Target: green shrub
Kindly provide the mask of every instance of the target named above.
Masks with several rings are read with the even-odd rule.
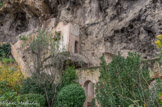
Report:
[[[85,100],[85,95],[84,91],[80,85],[76,84],[71,84],[67,86],[63,88],[62,88],[58,94],[57,98],[58,104],[59,107],[82,107]]]
[[[4,93],[12,91],[11,90],[10,91],[9,86],[7,82],[8,81],[0,81],[0,98],[3,94]]]
[[[13,92],[15,91],[12,89],[13,90],[9,89],[9,86],[7,82],[5,81],[0,81],[0,102],[4,102],[2,103],[0,103],[0,107],[13,107],[13,105],[9,104],[11,105],[6,105],[10,102],[11,103],[15,103],[15,99],[14,101],[16,94],[17,96],[17,92]]]
[[[11,48],[10,44],[2,44],[4,45],[0,45],[0,58],[9,58],[9,57],[11,54]]]
[[[109,65],[107,65],[104,59],[104,55],[101,59],[101,68],[100,70],[101,74],[99,83],[97,85],[97,91],[96,89],[97,95],[97,99],[100,104],[104,107],[112,107],[122,105],[120,106],[127,107],[132,104],[138,106],[144,106],[144,105],[148,107],[159,107],[159,105],[157,99],[157,95],[155,95],[154,91],[149,90],[149,87],[148,89],[151,79],[149,73],[149,71],[143,66],[141,66],[141,59],[139,55],[138,54],[130,53],[129,53],[127,58],[126,59],[119,54],[119,55],[114,57],[112,61]]]
[[[7,92],[3,93],[0,97],[0,102],[2,102],[5,101],[3,102],[13,101],[14,97],[18,94],[15,92]]]
[[[44,107],[45,105],[45,100],[44,96],[37,94],[31,94],[19,95],[18,97],[16,92],[6,92],[1,96],[0,97],[0,102],[3,102],[3,104],[0,103],[0,106],[7,107]]]
[[[162,92],[157,95],[159,95],[159,102],[161,106],[162,104],[162,99],[160,99],[161,95],[162,97]]]
[[[1,59],[4,64],[10,64],[15,62],[15,60],[11,58],[3,58]]]
[[[24,35],[22,35],[18,38],[21,40],[26,41],[28,38]]]
[[[62,83],[61,87],[63,87],[73,83],[76,83],[77,78],[78,78],[76,74],[76,72],[74,66],[71,66],[67,65],[67,66],[64,72],[63,71],[62,80],[61,78],[62,82],[61,85]]]
[[[41,79],[40,75],[39,75],[36,73],[34,73],[30,78],[26,78],[26,79],[22,81],[22,86],[20,90],[20,93],[23,94],[27,94],[32,93],[39,94],[44,96],[44,98],[46,98],[45,93],[43,86],[43,82],[42,84],[43,81]],[[55,90],[55,85],[54,83],[51,87],[51,85],[47,80],[46,83],[46,87],[48,94],[48,96],[51,102],[53,94]],[[46,104],[44,105],[47,105],[47,101]]]
[[[30,107],[44,107],[45,105],[45,100],[44,96],[37,94],[24,94],[26,95],[21,95],[16,97],[17,106]]]
[[[36,80],[36,78],[26,78],[26,79],[22,81],[22,86],[20,90],[20,93],[23,94],[34,93],[44,95],[45,94],[43,89],[42,84],[38,83]]]
[[[158,99],[161,106],[162,106],[162,79],[158,78],[156,80],[156,84],[153,89],[155,90],[155,94],[154,92],[155,95],[157,93]],[[157,96],[155,96],[155,97],[156,97]]]
[[[3,5],[3,1],[0,1],[0,9]]]

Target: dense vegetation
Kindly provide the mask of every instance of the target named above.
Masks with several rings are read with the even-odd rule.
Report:
[[[5,107],[46,107],[82,107],[85,100],[85,94],[82,88],[77,82],[78,76],[77,78],[75,67],[69,65],[69,61],[67,59],[68,53],[64,51],[60,51],[59,45],[60,36],[57,35],[56,38],[52,38],[52,36],[46,31],[39,31],[37,37],[38,38],[34,38],[30,45],[30,50],[36,58],[34,61],[35,65],[35,72],[29,77],[24,77],[21,72],[19,67],[11,56],[11,49],[9,44],[0,45],[0,106]],[[126,59],[119,54],[115,56],[110,64],[107,64],[103,56],[101,57],[100,70],[100,80],[96,86],[96,99],[93,99],[94,106],[96,100],[103,107],[116,107],[120,106],[125,107],[159,107],[162,103],[161,97],[162,95],[162,82],[160,78],[153,79],[151,78],[147,69],[144,64],[141,64],[141,58],[139,54],[135,53],[129,53]],[[162,64],[162,35],[158,35],[156,43],[157,47],[160,51],[158,63]],[[157,83],[150,87],[151,82]],[[59,79],[55,76],[59,73]],[[22,40],[26,40],[23,37]],[[48,74],[46,69],[48,68]]]
[[[77,77],[75,72],[75,68],[70,66],[67,64],[65,68],[65,63],[68,62],[67,58],[69,54],[64,49],[60,49],[59,45],[60,43],[58,38],[61,37],[57,35],[57,32],[55,37],[51,37],[53,36],[48,32],[43,30],[38,32],[37,38],[34,38],[30,46],[30,48],[33,54],[36,58],[35,62],[34,60],[36,66],[35,69],[35,73],[37,77],[38,78],[33,77],[31,78],[35,85],[35,87],[40,86],[34,90],[37,94],[38,93],[36,89],[43,89],[41,90],[42,95],[44,95],[46,100],[46,106],[51,107],[59,105],[59,102],[57,102],[57,95],[60,90],[65,86],[70,84],[75,83]],[[26,85],[23,86],[27,88],[30,87],[34,87],[31,83],[31,86],[26,87]],[[43,73],[41,72],[48,72],[47,74]],[[38,88],[40,87],[42,87],[43,88]],[[59,76],[60,78],[60,79],[58,78]]]
[[[159,61],[161,69],[162,69],[162,35],[158,35],[157,38],[156,42],[155,43],[158,49],[160,50]],[[159,92],[159,101],[162,106],[162,88]],[[161,86],[162,86],[162,80],[160,78],[158,81],[158,85]],[[161,70],[160,72],[162,72]],[[160,73],[160,75],[161,75],[161,74]]]
[[[101,56],[101,74],[100,81],[97,85],[97,99],[100,104],[104,107],[112,107],[121,105],[122,106],[127,107],[130,105],[135,106],[133,105],[140,107],[144,106],[149,107],[160,107],[160,105],[158,101],[158,92],[159,90],[155,87],[153,86],[151,91],[149,88],[150,83],[151,79],[149,73],[149,71],[143,66],[141,66],[141,59],[139,55],[137,54],[129,53],[128,57],[126,59],[119,54],[119,55],[113,58],[112,62],[108,65],[106,63],[103,56],[102,58]]]
[[[62,79],[60,80],[62,80],[61,87],[64,87],[71,84],[76,83],[78,83],[76,81],[78,78],[76,74],[75,67],[73,66],[69,66],[68,63],[66,68],[64,73],[63,71]]]
[[[108,65],[107,65],[103,55],[101,58],[100,69],[101,74],[100,79],[100,80],[97,85],[97,89],[96,91],[97,95],[97,99],[100,105],[104,107],[112,107],[116,106],[133,107],[160,107],[162,104],[162,81],[160,78],[161,73],[157,75],[155,79],[150,78],[149,72],[146,68],[141,62],[141,56],[136,53],[129,53],[128,57],[126,58],[123,57],[119,54],[113,58],[112,62]],[[158,35],[155,43],[160,51],[159,58],[159,62],[161,68],[162,64],[162,35]],[[150,82],[154,82],[153,86]]]
[[[57,98],[58,93],[65,87],[74,83],[76,84],[71,86],[79,90],[79,92],[77,96],[75,96],[75,98],[80,100],[81,97],[81,102],[79,101],[78,105],[82,106],[85,100],[85,96],[84,91],[81,87],[76,81],[77,77],[74,66],[69,66],[68,62],[65,67],[64,63],[69,61],[66,60],[68,54],[65,51],[61,52],[58,45],[58,40],[60,40],[55,38],[51,38],[52,36],[46,31],[39,31],[37,36],[38,37],[33,39],[30,45],[30,50],[36,58],[36,60],[34,60],[35,65],[35,71],[36,72],[32,73],[31,77],[24,78],[19,68],[14,60],[9,57],[11,57],[10,46],[9,44],[0,46],[0,57],[2,64],[2,66],[0,66],[0,102],[3,102],[0,106],[6,107],[15,107],[19,106],[26,107],[42,107],[46,106],[50,107],[54,107],[63,104]],[[56,78],[57,73],[60,73],[60,80],[56,82]],[[50,74],[41,71],[48,69],[49,69]],[[75,91],[71,91],[71,95],[75,95],[77,90]],[[76,106],[74,101],[71,100],[71,105],[73,102],[74,106]],[[67,96],[69,95],[67,92],[63,94]],[[66,98],[63,102],[67,102]],[[45,66],[44,63],[48,63]],[[45,52],[49,52],[50,53],[45,53]],[[41,59],[44,58],[43,60]],[[68,87],[67,90],[69,89]]]
[[[49,97],[51,103],[53,98],[53,95],[56,92],[56,96],[57,96],[57,93],[62,93],[62,92],[59,92],[63,90],[64,90],[63,93],[64,93],[63,96],[58,95],[58,100],[55,99],[55,103],[54,106],[62,105],[62,102],[61,101],[63,101],[63,102],[67,102],[67,99],[64,99],[64,100],[61,97],[63,97],[64,96],[65,97],[65,96],[68,96],[69,97],[69,94],[75,95],[76,94],[77,96],[72,98],[73,98],[79,99],[79,104],[83,105],[84,101],[85,101],[85,94],[84,94],[84,90],[81,88],[81,86],[77,84],[76,79],[77,79],[76,73],[74,67],[72,67],[67,65],[66,69],[65,70],[64,73],[62,74],[61,83],[59,83],[59,87],[57,88],[57,92],[55,91],[56,89],[55,86],[57,85],[53,83],[53,84],[50,84],[50,79],[48,80],[48,79],[46,79],[46,88],[48,93],[48,97]],[[44,86],[43,85],[45,84],[43,82],[40,82],[42,80],[42,76],[40,76],[39,74],[36,73],[33,73],[33,75],[30,78],[26,78],[25,80],[23,80],[21,89],[20,89],[20,92],[21,94],[30,94],[31,93],[39,94],[45,97],[44,98],[46,98],[46,94],[44,90]],[[71,90],[71,93],[67,92],[64,93],[64,91],[69,90],[69,88],[66,88],[64,89],[64,87],[71,85],[70,85],[75,83],[75,85],[72,86],[72,88],[75,88],[76,90],[74,91]],[[69,103],[72,103],[75,104],[75,102],[74,102],[75,100],[71,100],[71,102],[69,102],[70,100],[68,101]],[[48,106],[48,102],[47,102],[47,99],[46,99],[45,104],[46,106]],[[49,75],[46,74],[43,74],[43,75],[47,75],[46,77],[50,77]],[[75,105],[70,107],[75,107]],[[60,101],[60,97],[62,100]],[[80,102],[80,100],[83,102]],[[76,93],[78,93],[78,95]],[[78,88],[78,91],[77,91]],[[79,93],[78,92],[79,91]],[[82,98],[80,99],[80,98]],[[71,87],[71,86],[70,86]],[[71,89],[71,88],[70,88]],[[77,92],[76,91],[77,91]],[[61,94],[62,95],[62,94]]]
[[[43,82],[39,82],[41,79],[37,73],[33,73],[33,75],[29,78],[27,78],[22,81],[22,85],[20,90],[20,94],[23,94],[21,95],[26,94],[32,94],[30,93],[38,94],[42,95],[45,99],[46,97],[45,92],[43,86]],[[55,84],[52,84],[50,87],[50,84],[48,80],[46,80],[46,89],[48,90],[48,94],[50,101],[52,98],[52,94],[53,94],[55,90],[54,91],[55,87]],[[44,103],[47,105],[47,104],[46,100]],[[46,75],[45,73],[44,75]]]
[[[85,94],[83,89],[80,85],[76,84],[72,84],[68,85],[61,89],[59,93],[58,94],[57,100],[58,102],[58,107],[82,107],[85,100]]]
[[[44,97],[38,94],[31,94],[21,95],[20,92],[21,87],[24,77],[19,67],[15,61],[11,58],[9,58],[11,54],[10,53],[10,45],[6,44],[1,46],[0,47],[0,54],[1,52],[0,61],[0,103],[1,101],[0,106],[5,107],[16,107],[20,106],[27,107],[40,107],[41,104],[43,107],[44,103],[43,105],[44,102],[45,104]]]
[[[2,60],[2,58],[9,58],[9,57],[11,54],[11,49],[10,44],[2,44],[4,45],[0,45],[0,60]]]
[[[22,79],[23,81],[23,76],[18,65],[13,63],[12,61],[12,63],[7,61],[8,62],[4,62],[3,60],[3,64],[4,65],[0,66],[0,81],[1,85],[6,84],[6,86],[11,90],[15,90],[13,91],[19,92],[20,87],[21,83]],[[3,90],[0,90],[0,95],[1,93],[5,93],[5,91],[3,92]]]

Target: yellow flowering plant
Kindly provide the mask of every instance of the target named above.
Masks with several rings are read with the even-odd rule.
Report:
[[[159,47],[161,50],[162,46],[162,35],[158,35],[156,38],[158,39],[155,41],[155,43],[158,49]]]
[[[158,49],[160,49],[160,55],[159,59],[160,67],[162,67],[161,63],[162,65],[162,35],[159,35],[156,37],[157,41],[156,39],[155,43]],[[161,87],[160,90],[158,94],[159,96],[159,101],[161,105],[162,103],[162,96]],[[161,85],[160,79],[159,78],[159,82],[156,83],[159,84],[160,87]]]
[[[156,38],[158,39],[155,41],[155,43],[158,49],[160,49],[160,62],[162,62],[162,35],[158,35]]]
[[[157,38],[157,39],[162,40],[162,35],[158,35]]]
[[[23,74],[22,74],[20,69],[18,65],[14,62],[9,62],[8,59],[6,63],[6,61],[1,61],[0,64],[1,62],[0,67],[0,82],[6,81],[5,82],[7,83],[7,87],[10,89],[16,91],[17,93],[20,87],[21,83],[21,81],[22,81],[24,77]],[[0,89],[0,93],[0,94],[4,94],[3,93],[2,89]],[[1,88],[3,87],[0,87]]]

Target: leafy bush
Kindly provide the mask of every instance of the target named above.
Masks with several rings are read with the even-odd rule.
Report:
[[[85,100],[85,95],[84,91],[80,85],[76,84],[71,84],[67,86],[66,86],[63,88],[61,90],[58,94],[57,98],[58,104],[59,107],[82,107]]]
[[[157,96],[153,97],[154,93],[154,92],[148,89],[150,83],[149,83],[151,79],[149,75],[149,71],[144,67],[141,66],[141,60],[139,55],[137,54],[129,53],[128,57],[126,59],[119,54],[119,55],[113,58],[112,62],[108,65],[106,65],[106,63],[103,56],[102,58],[101,56],[101,70],[100,68],[101,74],[100,81],[97,85],[97,91],[96,89],[97,95],[97,99],[100,104],[104,107],[112,107],[122,105],[120,106],[126,107],[132,104],[138,106],[144,106],[144,105],[148,107],[158,107],[159,105],[157,100]]]
[[[14,100],[13,101],[14,98],[17,94],[17,92],[14,92],[14,89],[10,89],[9,84],[8,86],[8,82],[4,81],[0,81],[0,102],[13,102]],[[0,105],[1,107],[1,103]],[[3,106],[5,106],[4,104]]]
[[[4,65],[9,64],[11,65],[12,64],[16,61],[15,60],[11,58],[2,58],[2,61],[1,61]]]
[[[42,96],[46,97],[45,94],[45,90],[44,92],[42,77],[40,77],[40,75],[36,73],[32,73],[34,74],[29,78],[27,78],[22,81],[22,85],[20,91],[21,95],[22,94],[34,93],[44,95]],[[62,77],[59,89],[58,88],[57,93],[60,89],[61,91],[61,88],[68,85],[72,83],[76,83],[77,76],[75,70],[75,68],[70,66],[67,66],[62,76]],[[50,82],[46,81],[46,86],[48,94],[50,100],[52,100],[52,96],[55,90],[55,84],[52,85],[52,89],[51,86]],[[43,75],[47,75],[47,78],[51,78],[46,74]],[[47,102],[46,103],[47,105]]]
[[[18,97],[16,92],[6,92],[1,96],[0,97],[0,102],[4,102],[2,103],[0,103],[0,106],[7,107],[44,107],[45,105],[45,100],[44,96],[37,94],[32,94],[18,95]]]
[[[16,92],[7,92],[3,94],[4,95],[0,97],[0,102],[4,102],[1,104],[0,103],[0,107],[2,105],[4,107],[44,107],[45,103],[45,99],[44,96],[37,94],[32,94],[18,95],[18,97]]]
[[[3,93],[11,91],[11,88],[10,90],[7,82],[8,81],[2,80],[4,81],[0,81],[0,95],[1,97]]]
[[[23,81],[24,76],[23,76],[21,71],[20,70],[19,66],[16,64],[10,62],[13,60],[9,59],[6,58],[5,61],[3,58],[3,63],[0,67],[0,85],[1,87],[0,94],[5,92],[4,91],[3,89],[8,89],[13,90],[17,92],[18,92],[21,84],[22,79]],[[5,88],[4,86],[5,83]]]
[[[4,45],[0,45],[0,58],[9,58],[9,57],[11,54],[11,48],[10,44],[2,44]]]
[[[17,97],[14,97],[18,94],[15,92],[5,92],[5,94],[4,92],[2,96],[0,96],[0,103],[1,101],[0,106],[3,107],[17,107],[16,101],[15,98]]]
[[[44,96],[44,98],[46,98],[45,93],[43,86],[43,82],[40,76],[41,75],[36,74],[38,73],[33,73],[33,74],[30,78],[26,78],[26,79],[22,81],[22,86],[20,90],[20,93],[23,94],[27,94],[32,93],[39,94]],[[51,102],[53,94],[55,91],[55,86],[54,82],[52,86],[49,82],[50,81],[46,81],[46,87],[48,94],[48,96]],[[46,74],[43,75],[47,75],[48,78],[48,75]],[[47,106],[47,101],[46,104]]]
[[[74,66],[71,66],[67,65],[67,66],[64,72],[63,73],[61,81],[62,79],[62,84],[61,82],[62,86],[60,87],[63,87],[73,83],[76,83],[77,78],[78,78],[76,74],[76,72]]]
[[[43,84],[38,83],[36,79],[37,79],[37,77],[35,73],[34,76],[33,74],[31,78],[29,77],[25,79],[22,81],[22,85],[20,91],[21,94],[35,93],[39,94],[38,93],[42,95],[44,95],[44,91],[42,85]]]
[[[0,9],[3,5],[3,1],[0,1]]]
[[[13,101],[14,97],[18,94],[15,92],[7,92],[3,93],[0,97],[0,102],[6,102],[11,101],[9,102]]]
[[[28,39],[25,35],[21,35],[19,38],[20,40],[25,41]]]
[[[11,104],[8,105],[8,103],[15,103],[15,99],[14,101],[16,94],[17,96],[17,92],[13,92],[15,91],[12,89],[11,90],[8,84],[8,82],[7,82],[3,80],[4,81],[0,81],[0,102],[4,102],[2,103],[0,103],[0,106],[5,107],[13,107],[13,105]]]
[[[45,105],[45,100],[44,96],[37,94],[26,94],[24,95],[16,96],[16,100],[17,104],[16,102],[17,106],[30,107],[44,107]]]
[[[160,93],[159,94],[159,100],[161,106],[162,104],[162,92]]]
[[[154,94],[157,94],[160,105],[162,106],[162,79],[158,78],[156,78],[156,83],[153,88],[153,90],[155,90]]]

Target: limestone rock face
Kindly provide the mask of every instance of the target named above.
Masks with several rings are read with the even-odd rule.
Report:
[[[54,27],[61,21],[63,22],[77,24],[80,29],[80,40],[81,44],[80,53],[81,55],[86,57],[86,59],[90,61],[93,66],[99,65],[99,57],[104,53],[117,54],[119,50],[125,57],[129,51],[138,52],[145,58],[150,58],[155,57],[158,52],[154,44],[155,36],[162,33],[162,0],[8,0],[0,11],[0,41],[12,42],[16,42],[18,39],[18,35],[20,35],[24,32],[27,32],[39,27],[44,27],[48,26],[48,31]]]
[[[40,21],[49,17],[50,15],[50,8],[46,3],[41,0],[5,0],[4,3],[3,7],[0,10],[0,41],[3,42],[15,42],[17,41],[16,37],[17,35],[22,33],[28,31],[37,27],[40,25]]]

